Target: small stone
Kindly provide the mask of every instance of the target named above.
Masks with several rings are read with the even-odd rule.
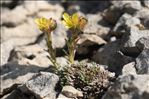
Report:
[[[83,97],[83,93],[80,91],[71,86],[64,86],[62,90],[62,94],[70,98],[81,97]]]

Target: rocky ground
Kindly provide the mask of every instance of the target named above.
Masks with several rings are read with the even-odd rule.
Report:
[[[92,2],[90,1],[82,1],[80,2],[76,1],[72,2],[52,1],[50,2],[41,0],[43,1],[5,0],[1,0],[1,21],[0,25],[1,29],[0,43],[1,49],[1,62],[0,75],[1,79],[0,96],[1,99],[71,99],[82,99],[84,92],[72,86],[68,85],[61,88],[57,85],[59,78],[58,76],[54,74],[49,72],[49,68],[52,64],[47,57],[48,55],[44,34],[40,31],[38,29],[34,22],[34,18],[41,17],[52,18],[56,19],[58,23],[58,27],[52,35],[53,45],[57,51],[57,61],[63,66],[67,65],[67,62],[65,58],[62,49],[66,47],[65,40],[67,37],[67,31],[61,23],[62,13],[65,11],[71,14],[72,13],[77,12],[88,19],[88,23],[84,30],[84,33],[80,36],[81,38],[78,42],[78,46],[75,59],[76,63],[80,61],[87,62],[97,62],[102,69],[100,70],[108,76],[104,76],[102,80],[105,81],[101,84],[106,84],[107,86],[105,90],[100,87],[101,92],[98,99],[149,99],[149,0],[132,0],[128,1],[116,0]],[[110,76],[115,78],[111,81],[107,80]],[[83,98],[94,99],[94,97],[85,97]]]

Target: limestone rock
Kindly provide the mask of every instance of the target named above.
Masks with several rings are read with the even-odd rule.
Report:
[[[122,75],[132,74],[136,74],[135,63],[136,62],[132,62],[130,63],[129,63],[123,66],[122,73]]]
[[[99,37],[100,36],[88,34],[84,34],[82,35],[81,35],[79,40],[77,44],[78,44],[78,47],[76,51],[78,54],[84,54],[84,55],[89,53],[90,52],[94,51],[92,50],[98,50],[96,49],[98,48],[94,49],[95,47],[96,46],[100,46],[106,44],[106,41]],[[93,47],[94,45],[94,48]]]
[[[140,38],[144,37],[149,36],[149,30],[139,30],[139,29],[135,27],[131,27],[127,32],[128,33],[124,34],[122,39],[121,39],[123,43],[123,48],[121,49],[123,53],[127,53],[125,54],[130,55],[137,56],[140,52],[140,50],[136,47],[136,43]]]
[[[98,14],[94,15],[96,14],[87,14],[86,17],[88,19],[88,23],[85,27],[84,29],[84,33],[89,34],[95,34],[103,38],[105,38],[108,33],[109,33],[110,29],[110,28],[103,25],[104,23],[99,24],[100,21],[103,20],[103,19],[100,13]]]
[[[149,36],[145,37],[143,37],[139,39],[136,43],[137,48],[141,50],[142,51],[144,49],[149,49]]]
[[[57,75],[47,72],[41,72],[36,76],[32,78],[32,79],[28,81],[23,85],[20,87],[18,88],[24,93],[29,93],[27,94],[32,93],[33,93],[37,99],[45,98],[46,99],[45,97],[48,97],[50,99],[56,99],[56,96],[55,87],[59,79]]]
[[[149,49],[146,49],[142,51],[138,57],[137,57],[135,62],[136,62],[135,68],[136,67],[138,75],[139,74],[149,74]]]
[[[62,94],[70,98],[81,97],[83,97],[83,93],[80,91],[71,86],[64,86],[62,90]]]
[[[15,84],[20,84],[24,83],[30,79],[32,79],[30,78],[41,70],[42,70],[46,69],[44,67],[40,67],[33,65],[21,65],[15,62],[10,62],[1,67],[1,73],[0,77],[2,81],[1,86],[1,90],[0,90],[1,92],[0,93],[2,94],[4,90],[4,89],[8,88],[8,89]]]
[[[126,56],[121,52],[120,53],[121,43],[118,39],[117,41],[112,42],[107,44],[104,46],[100,48],[99,49],[95,54],[94,53],[93,60],[94,60],[100,64],[107,65],[109,69],[110,70],[116,72],[116,74],[121,74],[121,72],[123,65],[124,65],[132,61],[133,59],[133,58]]]
[[[134,75],[130,74],[132,75],[127,75],[121,76],[117,79],[114,85],[110,88],[109,89],[106,94],[101,98],[103,99],[134,99],[132,98],[139,99],[148,99],[149,95],[149,75]]]

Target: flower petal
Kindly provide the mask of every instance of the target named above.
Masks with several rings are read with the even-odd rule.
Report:
[[[79,18],[77,13],[74,13],[72,16],[72,20],[74,25],[78,25]]]
[[[65,20],[67,24],[72,25],[73,25],[71,18],[67,13],[64,13],[63,16],[64,22]]]

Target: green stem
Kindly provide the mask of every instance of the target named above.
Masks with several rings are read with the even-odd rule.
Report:
[[[68,56],[70,64],[74,64],[75,52],[77,41],[76,41],[78,38],[78,36],[76,32],[75,33],[74,32],[68,41],[68,45],[67,43],[69,54]]]
[[[46,42],[47,40],[48,51],[50,55],[50,60],[52,63],[56,68],[57,69],[59,69],[59,66],[56,61],[56,51],[52,46],[52,44],[51,33],[46,33],[47,34],[47,38]]]

